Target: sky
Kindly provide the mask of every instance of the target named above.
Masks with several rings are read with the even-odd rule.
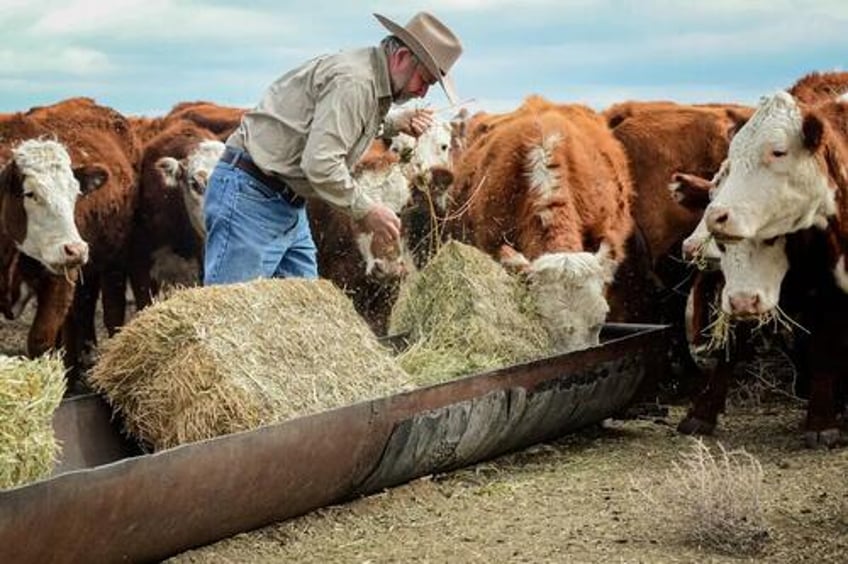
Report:
[[[599,110],[619,101],[664,99],[682,102],[731,102],[755,104],[760,96],[788,86],[810,71],[848,70],[848,0],[458,0],[349,2],[331,0],[0,0],[0,112],[20,111],[75,96],[88,96],[125,114],[160,116],[180,101],[207,100],[225,105],[251,107],[259,100],[264,89],[281,74],[316,55],[378,43],[386,32],[372,15],[375,11],[403,24],[418,10],[429,10],[449,25],[461,39],[466,50],[453,70],[459,95],[471,110],[506,111],[516,108],[527,95],[539,94],[559,103],[583,103]],[[445,96],[435,87],[422,105],[448,111]]]

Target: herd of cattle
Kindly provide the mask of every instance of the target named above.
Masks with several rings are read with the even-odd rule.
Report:
[[[679,104],[665,101],[620,103],[600,113],[579,104],[557,104],[533,95],[512,113],[459,115],[437,123],[418,140],[404,136],[376,141],[353,172],[362,188],[397,211],[404,223],[402,244],[385,249],[345,215],[320,201],[309,202],[308,212],[319,256],[319,273],[345,290],[376,333],[382,333],[401,278],[424,264],[448,237],[473,244],[525,278],[562,352],[597,344],[603,322],[673,323],[685,354],[705,343],[716,305],[739,322],[740,331],[765,318],[790,318],[800,327],[789,351],[809,383],[809,406],[804,428],[808,445],[834,445],[838,439],[846,371],[842,352],[848,341],[848,272],[845,261],[848,240],[848,154],[848,72],[808,74],[786,90],[763,98],[756,108],[735,104]],[[199,283],[205,230],[202,207],[206,181],[245,110],[203,102],[181,103],[161,118],[128,117],[84,97],[0,117],[0,310],[13,320],[33,296],[37,307],[26,344],[31,357],[63,346],[72,381],[96,360],[95,309],[102,298],[103,323],[111,336],[126,320],[128,282],[137,310],[147,306],[165,285]],[[705,387],[678,428],[683,433],[711,433],[723,408],[732,366],[746,355],[743,338],[716,356]]]

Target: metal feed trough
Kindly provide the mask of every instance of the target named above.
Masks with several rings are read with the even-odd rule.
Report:
[[[606,325],[600,346],[577,352],[545,358],[238,433],[144,455],[120,436],[107,405],[95,395],[65,400],[57,412],[54,426],[64,448],[56,473],[50,479],[0,492],[0,562],[73,562],[156,561],[185,550],[351,498],[394,486],[424,475],[462,467],[559,436],[617,414],[633,400],[641,386],[663,369],[667,349],[665,325]]]

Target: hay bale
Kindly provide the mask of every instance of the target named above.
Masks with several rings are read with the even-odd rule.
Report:
[[[409,332],[412,345],[398,357],[401,366],[408,371],[418,385],[432,384],[470,373],[503,366],[549,354],[552,349],[550,337],[534,311],[532,299],[525,284],[507,273],[500,264],[478,249],[455,241],[445,244],[426,267],[404,281],[390,319],[389,330],[391,334]]]
[[[59,445],[54,436],[52,421],[54,413],[61,401],[65,390],[64,366],[61,359],[54,354],[31,360],[15,357],[0,356],[0,488],[9,488],[49,476],[53,469],[59,450]]]
[[[157,449],[240,431],[396,392],[406,386],[409,379],[355,311],[349,299],[328,280],[285,279],[179,290],[166,299],[140,312],[107,344],[90,377],[91,385],[104,393],[117,412],[122,414],[128,432]]]

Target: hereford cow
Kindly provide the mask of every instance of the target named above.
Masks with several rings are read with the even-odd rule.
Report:
[[[132,234],[130,276],[137,309],[147,307],[163,285],[196,285],[200,280],[205,232],[202,215],[202,204],[208,178],[224,149],[224,145],[214,133],[185,120],[171,120],[170,125],[144,146],[139,173],[139,194]]]
[[[88,259],[76,284],[74,275],[58,273],[54,261],[30,256],[28,247],[20,247],[24,256],[16,263],[25,281],[36,293],[38,307],[28,340],[28,354],[35,356],[63,342],[66,348],[65,363],[75,370],[89,363],[95,342],[94,313],[97,297],[103,293],[104,324],[111,335],[123,323],[125,315],[126,255],[135,201],[135,164],[138,160],[138,149],[129,122],[115,111],[98,105],[86,98],[75,98],[49,106],[35,108],[23,114],[15,114],[3,123],[4,152],[11,153],[12,146],[26,147],[46,133],[62,147],[63,157],[55,147],[48,152],[64,164],[49,169],[51,175],[60,175],[53,185],[60,184],[80,192],[74,210],[74,219],[82,239],[88,243]],[[26,200],[37,201],[41,196],[32,187],[50,185],[45,176],[27,182],[7,164],[7,178],[13,191],[23,193]],[[64,333],[60,342],[59,329],[64,323]],[[49,199],[49,205],[58,205],[55,200]],[[67,316],[68,304],[74,304]],[[70,170],[76,180],[70,180]]]
[[[594,287],[598,298],[605,303],[603,293],[616,265],[624,258],[626,241],[631,231],[630,203],[632,188],[625,154],[600,115],[585,107],[577,105],[556,105],[539,97],[530,97],[515,112],[497,116],[478,116],[474,136],[459,162],[455,184],[451,191],[451,203],[459,218],[453,231],[509,266],[528,268],[537,282],[531,285],[539,308],[553,324],[547,328],[558,339],[557,348],[564,351],[596,345],[608,308],[584,307],[599,300],[570,299],[579,288]],[[587,285],[586,273],[590,273],[599,283]],[[581,253],[579,262],[568,258],[575,253]]]

